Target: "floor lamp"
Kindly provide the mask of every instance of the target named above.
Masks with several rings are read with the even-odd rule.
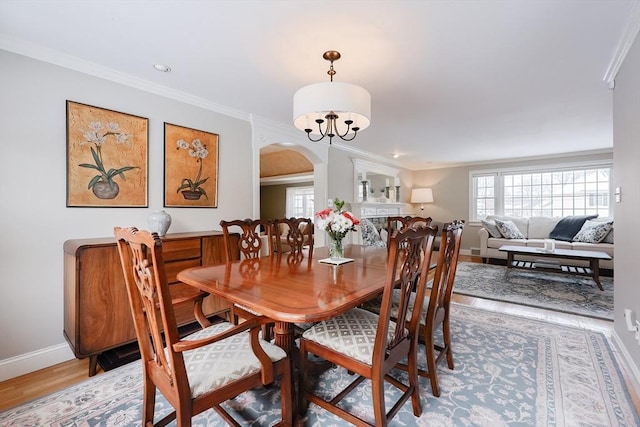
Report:
[[[411,196],[411,203],[421,203],[421,216],[424,216],[424,203],[433,203],[433,194],[431,188],[418,188],[412,189]]]

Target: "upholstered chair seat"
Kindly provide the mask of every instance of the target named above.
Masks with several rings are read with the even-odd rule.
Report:
[[[379,319],[378,315],[366,310],[356,308],[348,312],[330,319],[315,324],[303,334],[304,338],[360,361],[368,365],[372,364],[373,352]],[[386,339],[391,340],[396,326],[395,322],[390,322]]]
[[[243,377],[260,372],[261,364],[253,352],[250,345],[250,336],[249,332],[243,332],[209,345],[192,350],[184,352],[184,360],[191,391],[193,397],[197,397],[206,392],[226,385]],[[183,341],[192,341],[210,337],[230,329],[234,326],[227,322],[222,322],[198,331],[184,338]],[[261,346],[272,362],[276,362],[287,357],[285,351],[276,345],[260,340]]]

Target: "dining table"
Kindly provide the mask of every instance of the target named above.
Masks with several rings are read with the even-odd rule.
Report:
[[[346,245],[344,257],[350,260],[339,264],[329,259],[327,247],[314,248],[313,258],[290,256],[285,253],[250,259],[233,261],[218,265],[194,267],[183,270],[177,275],[177,279],[186,284],[209,293],[226,299],[232,304],[244,306],[273,320],[274,324],[273,330],[275,343],[295,358],[294,325],[326,320],[358,306],[383,292],[386,277],[387,259],[387,248],[356,245]]]

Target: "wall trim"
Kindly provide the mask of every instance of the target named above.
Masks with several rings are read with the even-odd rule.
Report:
[[[602,79],[608,84],[609,89],[614,89],[615,83],[615,78],[629,51],[637,35],[640,31],[640,2],[634,2],[631,8],[630,15],[624,30],[622,31],[621,36],[613,56]]]
[[[0,361],[0,381],[3,381],[32,372],[45,368],[73,359],[75,357],[66,343],[56,345],[52,346],[6,359]]]
[[[617,355],[616,359],[621,364],[623,369],[627,372],[631,383],[630,385],[635,391],[636,395],[640,396],[640,366],[632,359],[631,355],[615,330],[614,330],[611,335]]]

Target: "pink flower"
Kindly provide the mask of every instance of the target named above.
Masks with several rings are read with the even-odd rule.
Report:
[[[349,219],[353,223],[354,227],[355,225],[359,225],[360,221],[356,218],[349,212],[343,212],[342,215]]]
[[[333,211],[331,208],[327,208],[323,210],[316,213],[316,216],[322,219],[326,219],[332,212]]]

